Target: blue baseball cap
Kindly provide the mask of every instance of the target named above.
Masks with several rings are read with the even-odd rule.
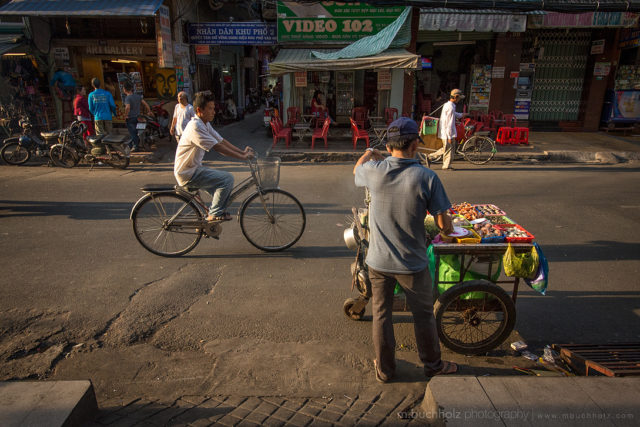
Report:
[[[417,123],[413,120],[404,116],[397,119],[391,123],[387,129],[387,135],[389,139],[391,139],[406,135],[414,135],[419,138],[419,129]]]

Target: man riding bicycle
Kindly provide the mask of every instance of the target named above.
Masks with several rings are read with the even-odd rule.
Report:
[[[215,118],[215,101],[212,95],[204,92],[197,92],[194,98],[193,104],[196,114],[189,122],[185,128],[177,146],[174,168],[174,175],[179,185],[202,189],[212,194],[212,202],[207,216],[207,221],[227,221],[232,219],[230,214],[225,211],[234,182],[233,174],[204,167],[201,163],[206,152],[212,149],[225,156],[243,160],[253,157],[254,153],[253,149],[248,146],[242,151],[225,139],[213,129],[210,123]]]

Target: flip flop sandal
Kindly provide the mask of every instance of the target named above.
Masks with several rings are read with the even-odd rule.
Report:
[[[433,371],[429,373],[425,371],[425,375],[429,377],[435,376],[438,375],[445,375],[454,374],[458,373],[458,366],[456,363],[448,361],[443,361],[443,366],[440,370],[436,371]]]
[[[210,221],[221,222],[225,221],[229,221],[233,219],[231,215],[229,213],[225,213],[221,216],[217,216],[212,218]]]
[[[386,383],[390,381],[391,379],[392,378],[387,379],[383,378],[378,369],[377,359],[376,361],[375,358],[373,362],[374,364],[374,368],[376,380],[381,383]]]

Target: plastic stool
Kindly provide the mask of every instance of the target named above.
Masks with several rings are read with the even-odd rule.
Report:
[[[508,144],[512,144],[515,137],[515,131],[517,128],[502,127],[498,129],[496,138],[496,142],[502,145]]]
[[[515,136],[514,140],[515,140],[514,144],[524,144],[528,145],[529,143],[529,129],[527,128],[522,127],[513,128],[515,129]]]

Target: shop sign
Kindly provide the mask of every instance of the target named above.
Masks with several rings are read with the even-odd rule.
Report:
[[[277,1],[277,42],[311,42],[340,43],[356,41],[363,37],[375,34],[389,25],[403,12],[405,6],[390,6],[384,7],[362,3],[351,3],[327,1],[307,4],[285,1]]]
[[[307,87],[307,73],[305,72],[295,72],[295,87]]]
[[[273,45],[277,43],[276,32],[276,25],[272,23],[256,22],[212,22],[208,23],[199,23],[189,24],[188,29],[189,43],[196,45]]]
[[[158,65],[159,68],[169,68],[174,66],[173,59],[173,53],[171,35],[171,30],[169,10],[168,6],[160,6],[157,13],[156,20],[156,30]]]
[[[54,60],[56,64],[63,65],[68,65],[69,63],[70,58],[69,51],[67,47],[55,47],[53,52],[54,56]]]
[[[599,39],[601,40],[596,40],[592,41],[590,54],[603,54],[604,52],[605,43],[605,39]]]
[[[389,70],[378,70],[377,75],[377,89],[380,90],[390,90],[391,88],[391,71]]]
[[[519,71],[511,71],[510,74],[510,78],[518,78],[519,76]]]
[[[198,55],[209,55],[210,53],[210,49],[209,45],[196,45],[195,48],[195,54]]]
[[[530,113],[530,109],[531,101],[527,100],[516,100],[514,103],[514,115],[519,119],[528,119]]]
[[[144,50],[143,46],[137,45],[90,45],[85,47],[85,53],[88,55],[96,55],[119,56],[144,56]]]
[[[628,28],[637,27],[639,20],[639,14],[630,12],[592,12],[572,14],[573,13],[561,13],[549,12],[544,15],[529,15],[529,28],[580,28],[603,27],[624,27]]]
[[[594,76],[608,76],[610,72],[611,67],[611,63],[609,62],[596,62],[594,68]]]

